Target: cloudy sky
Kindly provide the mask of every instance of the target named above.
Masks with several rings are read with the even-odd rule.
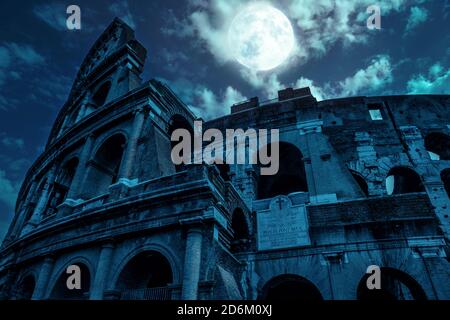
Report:
[[[179,96],[198,114],[207,119],[227,113],[231,104],[257,95],[262,100],[275,98],[278,89],[289,86],[299,87],[310,86],[314,95],[320,100],[342,96],[435,93],[450,93],[450,0],[300,0],[264,1],[283,12],[291,22],[295,36],[295,49],[286,62],[272,71],[256,72],[248,69],[236,62],[226,39],[231,20],[248,5],[250,1],[238,0],[188,0],[183,2],[174,0],[70,1],[44,1],[4,0],[0,2],[2,16],[0,35],[0,238],[2,238],[11,219],[17,193],[26,171],[42,150],[59,109],[64,103],[80,63],[94,41],[116,15],[136,30],[136,36],[149,51],[143,79],[157,78],[168,83]],[[66,7],[76,3],[81,9],[82,30],[72,32],[66,28]],[[367,7],[376,3],[381,6],[381,30],[370,30],[366,28]]]

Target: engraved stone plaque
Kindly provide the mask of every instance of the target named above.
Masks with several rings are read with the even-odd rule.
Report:
[[[268,210],[257,211],[257,220],[258,250],[268,250],[310,245],[310,241],[308,229],[308,222],[305,205],[303,204],[293,206],[290,199],[286,196],[278,196],[271,200]]]

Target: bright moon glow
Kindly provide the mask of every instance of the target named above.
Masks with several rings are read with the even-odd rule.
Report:
[[[269,70],[278,66],[288,58],[294,46],[294,33],[289,19],[280,11],[268,5],[254,5],[248,7],[239,13],[232,21],[228,34],[229,45],[236,60],[248,68],[260,71]]]

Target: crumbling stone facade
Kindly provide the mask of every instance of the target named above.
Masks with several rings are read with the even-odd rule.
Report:
[[[450,96],[354,97],[317,102],[307,88],[281,90],[277,100],[260,103],[257,98],[232,106],[230,115],[204,123],[204,129],[280,129],[280,170],[275,176],[259,176],[258,165],[197,165],[175,166],[171,160],[171,133],[177,128],[191,128],[196,117],[165,84],[155,80],[144,82],[140,78],[147,52],[134,37],[134,32],[120,20],[115,20],[99,38],[83,61],[67,102],[59,113],[44,151],[29,170],[18,197],[15,216],[1,249],[0,262],[0,294],[3,299],[269,299],[280,298],[303,299],[450,299],[449,235],[450,175]],[[371,265],[381,266],[382,290],[368,292],[366,269]],[[65,286],[68,265],[79,265],[82,277],[82,290],[70,290]]]

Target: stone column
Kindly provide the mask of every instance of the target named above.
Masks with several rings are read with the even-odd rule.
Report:
[[[126,148],[120,170],[119,180],[128,184],[131,179],[132,170],[136,155],[137,152],[138,142],[144,123],[146,117],[146,113],[144,108],[140,108],[135,111],[134,118],[131,134],[128,140]]]
[[[48,282],[52,272],[54,263],[54,258],[51,256],[49,256],[45,258],[40,270],[35,289],[32,296],[32,300],[41,300],[45,298],[46,291],[48,284]]]
[[[78,165],[67,196],[67,200],[75,200],[79,198],[80,191],[84,178],[86,171],[86,167],[91,155],[94,140],[94,136],[91,134],[87,137],[80,156]]]
[[[56,178],[56,166],[54,165],[50,170],[38,201],[31,217],[24,229],[23,234],[29,231],[37,225],[41,221],[42,216],[45,212],[49,198],[52,185],[53,185]]]
[[[196,300],[198,297],[198,288],[200,276],[201,255],[202,245],[202,238],[203,240],[202,230],[200,226],[191,226],[187,232],[184,267],[183,274],[183,278],[181,300]]]
[[[111,262],[112,255],[113,253],[114,247],[113,243],[105,243],[102,247],[98,260],[96,271],[91,293],[89,299],[92,300],[102,300],[104,291],[106,286],[105,282]]]

